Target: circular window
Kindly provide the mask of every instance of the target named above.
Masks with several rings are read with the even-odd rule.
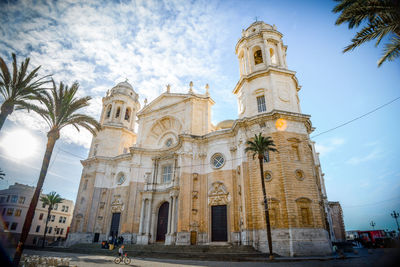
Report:
[[[299,170],[296,170],[295,173],[296,179],[300,180],[304,180],[304,175],[303,171]]]
[[[224,165],[225,161],[225,159],[223,155],[219,153],[217,153],[213,155],[211,159],[211,165],[215,168],[217,169],[222,167]]]
[[[118,179],[117,181],[118,185],[119,185],[123,184],[125,180],[125,176],[122,174],[121,174]]]
[[[167,139],[165,143],[166,147],[170,147],[172,145],[173,141],[170,137],[169,139]]]
[[[270,171],[266,171],[265,173],[264,171],[264,177],[265,181],[271,181],[272,179],[272,175]]]

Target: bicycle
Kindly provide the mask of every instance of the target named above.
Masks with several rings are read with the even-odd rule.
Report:
[[[119,256],[114,259],[114,263],[119,264],[122,262],[126,264],[127,265],[129,265],[131,261],[131,260],[127,255],[126,253],[125,255],[123,255]]]

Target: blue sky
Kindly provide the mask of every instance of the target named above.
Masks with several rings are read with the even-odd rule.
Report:
[[[237,117],[236,97],[231,93],[239,77],[238,64],[234,49],[242,30],[258,19],[277,26],[288,49],[287,58],[289,69],[294,70],[302,87],[300,94],[302,113],[309,114],[316,130],[312,136],[359,116],[395,98],[400,96],[400,61],[384,63],[379,69],[376,64],[381,55],[381,46],[375,48],[373,43],[369,43],[349,53],[343,54],[342,49],[349,43],[356,30],[349,30],[346,25],[334,26],[337,15],[332,13],[334,1],[239,1],[88,1],[76,3],[67,1],[0,1],[0,56],[10,62],[10,53],[15,52],[20,60],[29,55],[33,66],[42,64],[42,74],[52,74],[55,79],[70,84],[76,80],[80,83],[80,94],[93,96],[92,104],[85,112],[98,118],[101,111],[101,99],[112,86],[127,78],[139,94],[142,105],[145,98],[151,101],[161,93],[169,82],[172,92],[187,92],[189,82],[193,80],[195,92],[204,92],[205,83],[210,84],[210,93],[216,103],[213,109],[213,123]],[[395,209],[400,212],[400,141],[398,137],[400,100],[376,112],[343,127],[315,138],[320,155],[329,199],[342,203],[346,229],[369,229],[371,220],[375,220],[378,229],[395,229],[395,223],[389,214]],[[82,168],[79,159],[87,156],[91,137],[84,129],[78,134],[74,128],[66,128],[62,133],[62,139],[57,143],[44,187],[44,192],[55,190],[66,198],[75,200]],[[46,125],[32,113],[14,112],[0,132],[0,142],[5,135],[21,127],[28,129],[40,141],[33,156],[23,160],[11,159],[0,146],[0,167],[7,172],[7,181],[0,181],[0,189],[16,182],[36,185],[46,140]]]

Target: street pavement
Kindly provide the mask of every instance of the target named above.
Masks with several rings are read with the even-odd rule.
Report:
[[[166,266],[164,267],[181,266],[189,267],[192,266],[209,266],[213,267],[226,266],[239,267],[249,266],[253,267],[264,266],[326,266],[330,267],[343,266],[400,266],[400,251],[397,249],[378,249],[370,250],[371,254],[365,249],[360,249],[358,254],[349,254],[346,259],[336,259],[307,257],[299,258],[280,257],[272,261],[267,260],[264,262],[239,262],[217,261],[184,260],[170,259],[133,258],[131,258],[130,266],[153,267]],[[118,266],[113,261],[115,257],[100,255],[92,255],[73,253],[56,252],[32,250],[24,250],[24,254],[31,255],[36,255],[48,257],[70,258],[70,266],[88,267],[113,266]],[[118,265],[126,265],[122,263]]]

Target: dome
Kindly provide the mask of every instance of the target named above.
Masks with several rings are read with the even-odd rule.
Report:
[[[136,93],[133,88],[131,84],[126,81],[119,83],[111,89],[111,95],[113,94],[117,94],[117,93],[136,97],[137,94]]]
[[[216,127],[217,130],[222,129],[227,129],[232,127],[235,121],[233,120],[225,120],[220,122],[219,122]]]

